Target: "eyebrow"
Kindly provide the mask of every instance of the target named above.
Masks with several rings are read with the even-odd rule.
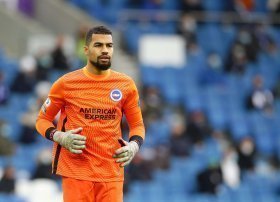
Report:
[[[95,42],[94,45],[97,45],[95,44],[100,45],[98,44],[103,45],[104,44],[109,45],[113,45],[113,43],[112,42],[108,43]]]

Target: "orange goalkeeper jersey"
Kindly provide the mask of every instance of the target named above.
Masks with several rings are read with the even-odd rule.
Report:
[[[118,140],[122,136],[121,129],[121,122],[123,114],[125,115],[130,129],[129,135],[130,139],[137,137],[143,140],[145,135],[143,120],[139,104],[139,97],[137,89],[132,79],[124,74],[112,70],[108,70],[105,75],[97,75],[91,74],[85,67],[83,68],[66,74],[57,80],[53,85],[50,91],[48,98],[40,110],[36,125],[36,127],[40,134],[47,138],[47,134],[48,130],[54,127],[53,122],[54,118],[59,111],[62,111],[57,126],[57,130],[66,131],[80,127],[84,128],[80,134],[86,136],[86,149],[84,149],[82,154],[72,154],[66,149],[55,143],[53,149],[53,173],[72,178],[84,180],[100,182],[121,181],[123,180],[124,169],[119,166],[112,157],[114,151],[120,147]]]

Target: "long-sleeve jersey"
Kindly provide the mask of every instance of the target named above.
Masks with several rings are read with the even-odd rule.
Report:
[[[112,70],[108,70],[105,75],[95,75],[90,73],[86,68],[83,68],[64,75],[57,80],[53,85],[50,91],[48,98],[40,110],[36,124],[37,131],[45,137],[49,139],[50,131],[54,128],[53,121],[59,110],[61,114],[56,128],[62,131],[66,131],[80,127],[84,128],[80,134],[86,136],[86,149],[84,149],[82,154],[73,154],[66,149],[55,142],[53,148],[53,164],[52,171],[56,174],[77,179],[100,182],[121,181],[123,180],[124,171],[115,160],[112,156],[115,150],[121,147],[117,140],[122,137],[121,126],[121,121],[124,113],[129,126],[129,135],[130,139],[143,140],[145,136],[145,131],[141,111],[139,104],[139,95],[136,86],[132,79],[124,74]]]

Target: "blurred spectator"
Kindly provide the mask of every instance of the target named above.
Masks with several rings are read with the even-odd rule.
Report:
[[[269,42],[267,47],[266,52],[268,56],[269,57],[273,60],[275,60],[279,66],[280,63],[280,59],[279,56],[280,54],[279,49],[275,41],[273,40]]]
[[[10,156],[14,154],[15,150],[15,144],[8,138],[9,134],[9,127],[5,121],[0,119],[0,156]]]
[[[151,98],[146,99],[147,106],[145,106],[144,114],[143,114],[146,126],[147,133],[151,134],[151,136],[147,138],[147,147],[142,148],[143,152],[142,155],[146,160],[148,156],[154,157],[152,159],[154,162],[154,168],[164,169],[168,169],[170,166],[171,151],[170,148],[170,124],[174,125],[175,118],[179,122],[176,115],[178,113],[173,113],[170,108],[168,117],[164,116],[165,112],[163,110],[164,108],[167,112],[169,110],[163,105],[159,108],[153,108],[159,105],[156,103],[161,103],[162,101],[158,93],[159,93],[158,89],[153,87],[147,87],[145,90],[149,89]],[[148,107],[152,107],[149,110]]]
[[[250,137],[245,137],[247,138],[243,138],[239,143],[237,148],[238,156],[238,164],[241,171],[253,171],[255,167],[256,150],[255,145],[253,141]]]
[[[55,69],[62,70],[68,70],[70,68],[69,65],[68,60],[63,51],[64,36],[58,36],[55,49],[51,52],[52,63],[52,67]]]
[[[148,147],[143,145],[139,153],[137,153],[135,157],[129,167],[128,166],[129,181],[137,180],[151,180],[152,178],[152,174],[157,167],[156,165],[157,163],[157,158],[156,149],[152,147]]]
[[[142,148],[143,152],[141,153],[143,158],[147,161],[153,160],[155,164],[153,164],[155,168],[164,169],[168,169],[170,165],[170,135],[169,128],[168,124],[164,118],[160,118],[152,117],[154,118],[147,121],[149,121],[146,125],[146,129],[148,134],[152,135],[147,139],[146,144],[147,142],[147,148]]]
[[[50,82],[42,81],[37,84],[35,89],[36,97],[34,100],[31,100],[30,105],[28,111],[23,114],[22,113],[21,119],[22,127],[22,131],[20,137],[20,142],[25,144],[34,143],[36,140],[38,135],[37,134],[35,126],[36,121],[38,113],[39,110],[42,105],[46,99],[48,95],[49,90],[51,86]]]
[[[141,103],[142,105],[143,116],[145,116],[145,117],[144,121],[148,123],[160,118],[162,115],[162,110],[164,106],[163,99],[158,88],[151,86],[147,86],[143,88],[143,102]]]
[[[183,14],[180,19],[179,22],[178,29],[178,33],[182,35],[186,41],[188,45],[189,42],[190,43],[194,41],[196,41],[196,30],[197,26],[195,18],[188,14]]]
[[[223,182],[222,176],[222,172],[220,167],[218,163],[215,162],[215,163],[210,164],[209,167],[202,171],[198,173],[197,178],[198,191],[201,193],[216,194],[218,190],[219,185]]]
[[[259,48],[265,51],[266,50],[267,50],[269,46],[273,40],[273,39],[269,32],[268,33],[269,28],[268,26],[262,23],[259,23],[255,26],[254,31],[254,35],[258,44]]]
[[[154,171],[155,167],[155,150],[153,149],[149,150],[151,149],[142,148],[141,151],[143,153],[137,153],[136,155],[127,169],[127,174],[125,175],[124,192],[127,192],[129,188],[129,185],[132,181],[137,180],[144,180],[142,181],[151,180],[152,178],[152,172]],[[129,131],[129,127],[126,121],[125,117],[124,117],[121,124],[122,124],[122,130],[125,137],[128,138]]]
[[[4,193],[8,193],[11,194],[15,192],[15,182],[16,184],[15,172],[14,168],[12,166],[8,166],[4,168],[3,174],[0,180],[0,192]]]
[[[202,11],[203,9],[202,3],[201,0],[181,0],[181,4],[180,8],[182,12],[183,11],[184,13],[192,11]]]
[[[205,66],[200,73],[198,81],[199,81],[201,85],[205,86],[212,85],[224,85],[225,83],[225,78],[222,72],[222,61],[221,56],[214,52],[212,53],[210,53],[207,58],[207,65],[206,69]]]
[[[209,124],[206,118],[204,113],[201,111],[195,111],[190,114],[189,122],[187,124],[187,135],[193,144],[197,144],[199,145],[203,143],[205,139],[209,137],[212,131],[212,127]]]
[[[273,73],[276,77],[273,77],[277,80],[272,84],[274,85],[272,89],[273,89],[273,93],[275,97],[279,98],[280,93],[279,88],[280,87],[279,84],[280,84],[279,79],[280,71],[279,67],[280,63],[280,53],[276,43],[274,40],[269,40],[271,41],[268,41],[266,48],[262,54],[262,58],[263,60],[261,65],[266,65],[262,67],[264,67],[267,68],[269,72]],[[264,64],[265,61],[268,64]]]
[[[245,51],[246,57],[250,62],[256,62],[258,54],[260,49],[258,40],[257,35],[252,31],[255,31],[254,27],[249,26],[247,27],[241,27],[238,32],[236,40],[236,43],[239,44],[244,47]]]
[[[20,59],[20,71],[16,76],[12,84],[11,89],[13,92],[22,93],[31,93],[37,81],[36,74],[36,65],[37,67],[36,60],[31,56],[26,56]]]
[[[241,74],[242,74],[245,72],[247,63],[247,58],[246,54],[245,49],[242,45],[236,44],[234,44],[230,52],[225,65],[225,71],[230,72]]]
[[[79,61],[79,66],[84,66],[86,63],[86,57],[84,53],[85,39],[86,32],[88,31],[88,26],[84,25],[80,27],[77,33],[76,38],[76,55]]]
[[[144,159],[143,158],[141,155],[142,154],[137,154],[133,160],[131,165],[128,168],[129,177],[130,181],[136,180],[147,181],[152,179],[152,173],[154,170],[154,163]]]
[[[223,157],[221,161],[221,168],[222,172],[223,180],[225,184],[232,188],[235,188],[239,186],[240,182],[240,169],[237,160],[237,154],[233,147],[232,146],[228,146],[228,147],[224,149]]]
[[[170,160],[171,158],[169,145],[158,145],[160,146],[156,147],[156,155],[155,160],[156,158],[155,168],[157,168],[165,170],[170,168]]]
[[[255,75],[252,80],[252,84],[253,88],[247,98],[247,109],[250,110],[252,109],[265,110],[265,109],[273,107],[274,101],[274,97],[272,91],[269,89],[264,87],[263,81],[263,77],[260,75]]]
[[[51,169],[52,171],[52,151],[48,148],[43,148],[39,153],[37,157],[37,164],[35,170],[33,174],[32,179],[42,178],[53,179],[58,179],[58,177],[57,176],[52,174]]]
[[[173,156],[186,157],[190,152],[190,143],[187,137],[186,133],[186,129],[185,122],[183,118],[183,117],[178,114],[177,116],[172,118],[171,133],[170,141],[171,153]]]
[[[268,0],[267,3],[268,10],[273,13],[277,13],[276,14],[280,13],[280,0]]]
[[[137,180],[144,181],[148,181],[152,180],[152,176],[155,169],[155,161],[154,157],[150,158],[146,158],[139,153],[136,154],[136,155],[129,166],[125,169],[127,170],[125,177],[124,184],[124,193],[125,195],[128,191],[129,193],[130,184],[134,181],[139,181]]]
[[[222,151],[227,151],[230,147],[231,149],[231,144],[230,135],[228,134],[224,131],[215,129],[216,130],[213,130],[211,134],[211,138],[212,138],[218,143],[220,148],[221,148]]]
[[[277,100],[278,99],[280,98],[280,75],[278,75],[278,78],[275,85],[273,89],[273,94]]]
[[[4,105],[7,104],[8,99],[9,97],[9,88],[5,85],[4,80],[4,75],[0,70],[0,105]]]
[[[48,50],[41,49],[36,53],[35,57],[37,65],[37,71],[36,76],[39,81],[43,80],[47,80],[51,69],[52,63],[51,65],[52,61],[50,54]]]
[[[253,62],[253,63],[257,62],[257,57],[260,50],[258,39],[255,33],[253,34],[252,29],[253,31],[252,27],[248,26],[250,27],[241,27],[238,32],[235,40],[232,46],[226,61],[225,70],[229,72],[231,72],[243,74],[245,70],[246,64],[249,62]]]
[[[186,44],[187,51],[187,62],[188,60],[191,64],[193,62],[199,64],[198,68],[203,68],[206,64],[206,58],[205,53],[198,44],[196,40],[195,41],[191,41]]]

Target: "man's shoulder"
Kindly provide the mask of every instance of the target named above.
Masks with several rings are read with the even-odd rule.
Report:
[[[67,73],[62,76],[62,77],[65,81],[74,80],[75,80],[81,77],[82,75],[83,77],[82,69],[78,69]]]
[[[129,76],[127,74],[123,73],[113,70],[111,70],[113,77],[117,79],[124,80],[129,82],[133,82],[133,79]]]

